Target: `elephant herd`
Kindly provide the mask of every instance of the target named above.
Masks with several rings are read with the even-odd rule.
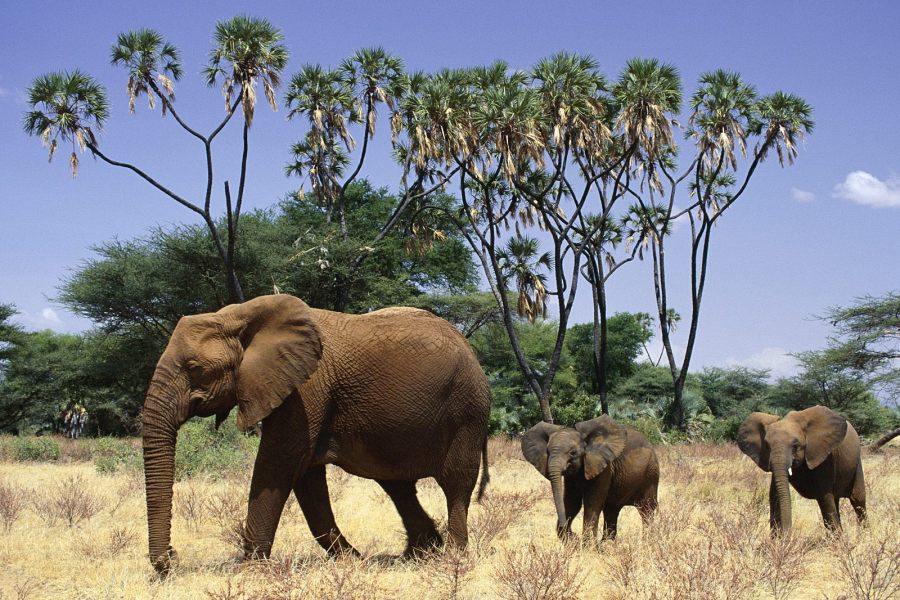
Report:
[[[237,425],[245,431],[261,422],[260,443],[251,481],[243,544],[246,557],[268,557],[285,503],[293,492],[315,539],[330,554],[357,553],[334,522],[324,467],[332,463],[351,474],[376,480],[394,503],[407,534],[406,556],[421,554],[445,541],[417,498],[416,481],[433,476],[446,498],[449,542],[460,547],[467,545],[467,514],[474,489],[479,500],[488,482],[487,437],[491,393],[487,379],[466,339],[452,325],[428,312],[410,308],[388,308],[361,315],[349,315],[311,308],[294,296],[279,294],[258,298],[211,313],[183,317],[177,325],[151,379],[143,410],[143,439],[150,560],[158,573],[167,574],[176,555],[170,544],[175,445],[179,427],[193,416],[216,416],[217,426],[237,406]],[[551,482],[559,537],[571,536],[571,521],[584,508],[584,537],[595,539],[601,512],[604,517],[603,537],[615,537],[618,514],[624,506],[636,506],[645,522],[656,509],[660,471],[656,453],[644,435],[604,416],[567,427],[540,422],[522,436],[522,455]],[[782,418],[754,412],[740,428],[737,445],[765,471],[772,471],[770,524],[775,531],[791,525],[789,483],[804,497],[817,499],[827,526],[839,527],[838,499],[848,496],[861,522],[865,517],[865,493],[858,437],[850,423],[826,407],[813,407]]]

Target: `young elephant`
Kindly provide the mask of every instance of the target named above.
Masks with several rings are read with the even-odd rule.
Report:
[[[839,498],[848,497],[861,523],[866,519],[865,488],[859,438],[851,423],[825,406],[815,406],[801,411],[792,411],[783,418],[755,411],[744,421],[737,435],[738,446],[763,470],[772,473],[769,496],[770,504],[770,525],[773,532],[791,529],[791,508],[788,482],[805,498],[817,500],[826,526],[830,529],[840,529]]]
[[[577,424],[573,428],[541,422],[531,429],[522,437],[522,450],[525,457],[543,475],[550,480],[557,513],[557,533],[561,538],[571,535],[571,523],[584,504],[583,535],[591,541],[596,538],[599,515],[602,510],[604,517],[603,538],[615,538],[619,512],[625,506],[636,506],[645,522],[657,507],[657,491],[659,479],[659,466],[656,454],[646,437],[639,432],[621,425],[606,415]]]

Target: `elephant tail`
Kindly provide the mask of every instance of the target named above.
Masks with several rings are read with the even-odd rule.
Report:
[[[478,489],[476,500],[479,504],[481,502],[490,479],[488,457],[488,435],[485,435],[482,450],[482,474]]]

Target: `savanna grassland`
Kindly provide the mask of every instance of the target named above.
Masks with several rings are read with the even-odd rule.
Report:
[[[311,537],[296,502],[289,503],[279,527],[272,561],[241,563],[235,533],[244,512],[251,466],[236,468],[215,479],[205,476],[185,477],[175,485],[173,544],[180,556],[176,574],[163,582],[156,579],[148,562],[142,474],[126,468],[103,474],[71,444],[67,455],[54,462],[0,462],[0,598],[207,598],[218,600],[344,598],[535,598],[647,599],[814,598],[900,598],[900,450],[864,455],[870,525],[859,529],[844,500],[844,535],[831,537],[822,526],[816,503],[794,497],[794,533],[776,540],[768,536],[768,477],[731,445],[682,445],[659,447],[662,469],[659,515],[645,530],[635,509],[625,509],[620,518],[618,541],[603,543],[599,550],[557,541],[554,531],[555,516],[548,483],[520,455],[518,443],[497,437],[490,443],[491,483],[482,505],[473,504],[470,514],[470,546],[467,552],[444,551],[419,562],[393,560],[405,547],[400,518],[377,484],[329,469],[329,482],[337,519],[343,531],[365,558],[328,560]],[[419,495],[427,511],[441,519],[446,516],[442,494],[432,480],[419,483]]]

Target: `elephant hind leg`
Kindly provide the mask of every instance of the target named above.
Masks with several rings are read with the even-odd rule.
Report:
[[[421,505],[417,497],[416,481],[400,481],[376,480],[392,500],[401,518],[407,533],[407,547],[404,553],[405,557],[415,557],[443,544],[443,540],[436,528],[434,522]]]
[[[857,516],[859,523],[865,523],[867,518],[866,507],[866,495],[864,477],[861,462],[857,466],[856,472],[849,500]]]
[[[658,509],[657,490],[655,485],[646,495],[644,498],[637,502],[635,506],[638,510],[644,525],[647,526],[651,519]]]
[[[440,475],[436,478],[446,497],[448,514],[448,531],[451,544],[464,549],[468,542],[467,518],[469,506],[479,473],[481,452],[484,434],[483,430],[473,430],[467,434],[463,432],[454,440],[447,454]]]
[[[348,554],[359,556],[359,554],[341,533],[336,523],[330,502],[326,476],[326,470],[324,464],[308,468],[304,476],[300,478],[294,488],[294,492],[312,534],[329,556]]]

